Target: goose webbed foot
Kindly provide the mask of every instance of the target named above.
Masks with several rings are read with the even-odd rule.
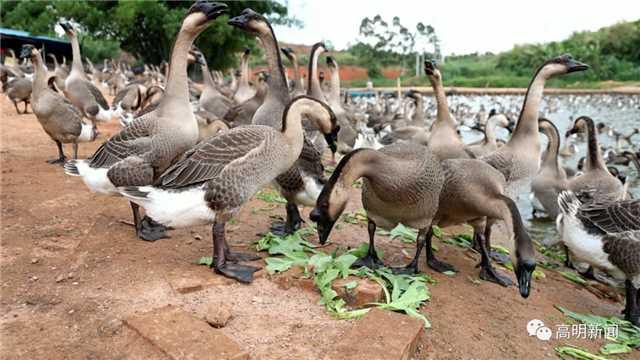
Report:
[[[366,267],[370,269],[376,269],[380,267],[385,267],[384,263],[379,259],[377,255],[374,250],[374,252],[369,252],[363,257],[359,258],[354,262],[352,266],[353,268]]]
[[[492,250],[490,251],[489,252],[489,257],[495,262],[499,264],[503,264],[503,265],[508,263],[512,261],[511,260],[509,256],[503,253],[496,251]]]
[[[432,257],[427,259],[427,265],[432,269],[436,271],[441,273],[448,272],[457,272],[457,269],[453,266],[443,261],[441,261],[434,257]]]
[[[582,277],[586,279],[591,280],[597,281],[597,280],[594,273],[594,268],[591,266],[589,266],[587,270],[583,272],[578,272]]]
[[[248,284],[253,281],[253,273],[259,270],[259,268],[251,266],[233,263],[225,262],[225,263],[217,265],[213,267],[215,272],[224,276],[230,278],[234,279],[242,283]]]
[[[226,260],[227,260],[234,263],[242,262],[246,262],[259,260],[262,258],[255,253],[235,252],[230,250],[226,250],[225,252],[225,256]]]
[[[169,237],[166,233],[167,227],[155,221],[147,216],[144,216],[137,226],[137,236],[141,239],[147,241],[154,241]]]
[[[304,222],[300,215],[298,208],[296,204],[292,202],[287,202],[286,207],[287,218],[285,222],[279,221],[272,223],[270,231],[277,236],[283,236],[290,235],[294,233],[299,230]]]
[[[498,284],[504,287],[508,287],[509,286],[514,285],[513,281],[505,275],[503,275],[493,267],[489,265],[490,266],[482,266],[481,270],[479,274],[480,279]]]
[[[64,165],[67,159],[66,157],[59,157],[59,158],[47,160],[46,162],[49,164],[56,165]]]
[[[391,270],[394,274],[399,275],[412,275],[419,274],[419,270],[417,262],[413,261],[407,265],[403,267],[391,267]]]

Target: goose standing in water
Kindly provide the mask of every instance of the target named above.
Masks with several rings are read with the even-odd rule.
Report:
[[[140,205],[155,219],[166,226],[177,227],[212,224],[213,242],[213,267],[216,272],[245,283],[250,283],[257,268],[236,263],[260,258],[247,254],[231,252],[225,238],[225,225],[252,196],[294,165],[303,149],[302,117],[310,119],[325,135],[335,138],[335,116],[327,105],[304,95],[293,100],[284,110],[279,131],[269,126],[253,125],[235,128],[200,143],[189,151],[159,178],[156,186],[129,186],[120,189],[123,195]]]
[[[95,192],[110,195],[118,195],[117,187],[150,185],[182,154],[198,142],[198,124],[189,102],[187,67],[187,55],[195,38],[214,20],[225,12],[227,6],[223,4],[198,1],[188,10],[174,44],[171,56],[166,92],[157,107],[137,118],[129,125],[109,139],[87,160],[70,161],[65,164],[65,172],[70,175],[80,176],[89,189]],[[165,237],[166,228],[146,216],[140,220],[138,204],[131,203],[137,235],[143,240],[152,241]]]
[[[251,122],[255,125],[265,125],[277,129],[281,127],[280,120],[285,108],[289,101],[289,92],[277,40],[270,24],[266,18],[250,9],[245,9],[240,15],[229,20],[229,24],[257,36],[264,48],[269,71],[268,83],[269,87],[265,100],[255,113]],[[324,181],[324,170],[321,160],[321,156],[305,134],[303,148],[299,158],[290,169],[277,177],[275,184],[287,201],[286,208],[286,220],[284,224],[276,222],[272,227],[272,232],[279,234],[292,233],[301,227],[302,219],[299,212],[298,205],[313,206],[322,188]],[[329,145],[335,153],[335,142],[331,142]]]
[[[532,181],[532,195],[535,201],[537,201],[542,209],[547,214],[549,218],[555,220],[560,212],[558,205],[557,198],[560,193],[568,188],[567,176],[565,171],[561,165],[558,158],[558,153],[560,145],[560,139],[558,130],[552,122],[546,119],[542,118],[538,121],[540,130],[548,138],[548,145],[542,160],[542,164],[539,172]],[[534,205],[534,213],[537,206]]]
[[[78,142],[86,142],[95,140],[96,134],[92,126],[84,123],[80,112],[70,101],[50,88],[48,84],[48,72],[40,53],[33,45],[23,45],[21,57],[31,59],[35,72],[31,102],[32,109],[43,129],[56,144],[58,148],[59,158],[52,160],[47,160],[51,164],[64,164],[65,159],[62,143],[73,143],[73,158],[77,160]]]
[[[558,201],[562,213],[557,220],[557,227],[564,243],[579,260],[584,261],[597,268],[605,271],[616,279],[625,280],[626,294],[626,305],[624,311],[625,319],[640,327],[640,200],[633,200],[583,204],[573,192],[567,191],[560,194]]]
[[[573,126],[566,134],[567,137],[576,133],[587,133],[588,144],[587,153],[582,175],[574,177],[569,180],[567,188],[577,194],[589,193],[593,200],[600,201],[608,200],[610,201],[621,200],[625,195],[624,186],[616,177],[612,176],[603,159],[601,151],[598,144],[597,135],[593,120],[585,116],[581,116],[575,120]]]
[[[71,41],[73,56],[72,68],[69,74],[65,80],[64,94],[86,117],[92,121],[94,128],[96,128],[96,122],[107,122],[111,121],[113,113],[103,95],[97,87],[87,78],[82,61],[80,51],[80,47],[76,32],[70,23],[62,22],[61,26]]]

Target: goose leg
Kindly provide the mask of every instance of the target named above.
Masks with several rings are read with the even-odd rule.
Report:
[[[505,254],[499,252],[492,249],[490,244],[491,232],[491,226],[486,225],[484,231],[485,231],[484,236],[484,240],[486,244],[486,248],[489,253],[489,257],[494,261],[500,264],[505,264],[510,262],[511,260],[509,256]],[[475,240],[475,235],[474,238]]]
[[[369,241],[369,245],[367,253],[364,257],[360,258],[353,263],[352,267],[356,268],[363,267],[367,267],[371,269],[375,269],[378,267],[384,267],[384,263],[379,259],[374,245],[374,240],[376,228],[376,224],[369,218],[368,225]]]
[[[23,114],[28,114],[28,108],[27,110],[28,102],[26,101],[24,101],[24,110]]]
[[[299,210],[297,205],[291,201],[287,201],[286,208],[286,222],[277,221],[272,224],[270,231],[275,235],[280,236],[284,236],[292,234],[296,232],[300,228],[303,221],[300,215]]]
[[[260,269],[255,267],[228,262],[226,256],[225,246],[226,242],[225,235],[225,222],[220,223],[215,222],[212,227],[213,257],[212,266],[215,272],[243,283],[251,283],[253,279],[253,273]]]
[[[454,272],[458,271],[451,265],[445,262],[438,260],[435,256],[432,246],[433,231],[431,225],[426,234],[425,238],[425,242],[427,258],[427,265],[432,269],[441,273],[449,271]]]
[[[229,261],[235,263],[240,262],[260,260],[262,258],[256,254],[250,253],[241,252],[237,252],[231,251],[229,246],[225,238],[224,245],[225,258]]]
[[[74,160],[77,159],[78,151],[78,144],[74,142],[73,145],[73,158]]]
[[[56,159],[47,160],[47,163],[52,164],[58,164],[62,165],[65,163],[66,159],[61,142],[56,140],[56,144],[58,149],[59,157]]]
[[[164,238],[169,238],[166,234],[166,227],[156,222],[149,217],[145,216],[141,219],[138,205],[130,201],[130,205],[132,210],[134,226],[135,226],[137,235],[140,239],[147,241],[155,241]]]
[[[16,110],[17,114],[21,114],[20,110],[19,109],[16,101],[13,101],[14,106]]]
[[[417,235],[416,241],[417,241],[416,253],[415,253],[414,257],[410,263],[404,267],[396,268],[397,267],[392,268],[393,273],[398,274],[404,274],[411,275],[419,273],[418,261],[421,254],[422,250],[425,246],[426,241],[425,236],[428,229],[420,229]]]
[[[626,294],[626,304],[624,312],[625,312],[625,320],[629,321],[636,326],[640,326],[640,308],[639,299],[640,293],[639,289],[634,286],[631,280],[627,279],[625,282]]]
[[[491,260],[489,254],[487,250],[487,246],[490,246],[490,242],[482,238],[486,237],[475,231],[474,232],[474,238],[477,237],[476,241],[477,241],[480,246],[481,258],[481,263],[478,265],[482,268],[478,276],[483,280],[493,282],[505,287],[513,285],[513,281],[504,275],[500,274],[491,264]],[[484,232],[486,233],[488,228],[489,230],[491,225],[488,225]],[[490,231],[488,234],[490,235]]]

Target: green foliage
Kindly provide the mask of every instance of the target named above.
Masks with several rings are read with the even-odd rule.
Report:
[[[186,11],[192,5],[191,1],[161,1],[157,0],[119,1],[89,1],[85,0],[73,1],[3,1],[0,12],[4,27],[28,31],[33,34],[55,36],[54,27],[62,19],[72,20],[80,26],[80,37],[91,39],[82,41],[84,55],[97,63],[105,57],[114,57],[114,46],[121,48],[147,63],[159,64],[162,60],[168,60],[172,45]],[[207,57],[211,69],[226,69],[237,61],[235,53],[247,46],[255,47],[254,37],[226,24],[229,15],[218,18],[200,35],[196,43]],[[297,26],[299,21],[286,17],[286,7],[274,1],[234,1],[228,3],[230,16],[238,15],[244,8],[249,7],[260,13],[267,15],[273,23]]]
[[[284,198],[278,193],[274,191],[267,190],[263,190],[258,193],[256,197],[258,199],[269,203],[286,204],[287,202],[285,198]]]

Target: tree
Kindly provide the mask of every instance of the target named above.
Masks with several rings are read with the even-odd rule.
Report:
[[[186,10],[193,2],[148,0],[140,1],[57,1],[3,1],[0,12],[5,27],[28,31],[34,34],[56,36],[54,28],[60,20],[71,20],[80,25],[81,44],[83,48],[92,47],[84,51],[85,56],[89,56],[95,63],[101,61],[103,56],[114,57],[118,47],[147,63],[157,64],[168,59],[172,44]],[[199,36],[195,43],[206,55],[210,67],[216,69],[226,69],[237,61],[235,53],[246,47],[255,47],[255,38],[227,24],[228,16],[222,16],[212,23],[208,29]],[[268,17],[272,23],[299,26],[300,22],[287,16],[287,8],[274,1],[234,1],[228,3],[230,16],[238,14],[244,9],[248,7]]]

